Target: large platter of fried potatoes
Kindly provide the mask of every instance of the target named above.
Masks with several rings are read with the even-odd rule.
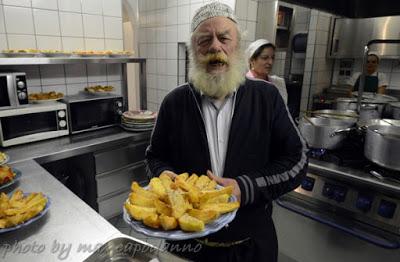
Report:
[[[149,185],[145,187],[141,187],[136,181],[132,183],[129,197],[124,204],[124,220],[135,230],[149,236],[173,240],[181,240],[202,237],[218,231],[233,220],[240,205],[235,196],[232,195],[233,187],[221,187],[213,180],[204,175],[199,176],[195,174],[189,176],[189,173],[183,173],[172,179],[167,175],[163,174],[158,177],[151,179]]]
[[[45,215],[48,210],[50,206],[50,202],[49,198],[42,193],[24,193],[20,190],[16,190],[10,197],[4,193],[0,193],[0,233],[16,230],[23,227],[27,226],[40,218]]]

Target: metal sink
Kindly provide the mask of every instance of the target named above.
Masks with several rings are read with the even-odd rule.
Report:
[[[180,262],[185,260],[165,251],[159,249],[151,245],[141,241],[131,238],[123,237],[119,237],[110,240],[98,249],[90,256],[84,262],[110,262],[108,261],[116,262],[116,261],[120,262],[124,261],[128,262],[132,261],[137,262],[167,262],[174,261]]]

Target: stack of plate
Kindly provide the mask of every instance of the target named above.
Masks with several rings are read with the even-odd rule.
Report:
[[[122,114],[121,119],[121,124],[122,128],[128,131],[136,131],[134,132],[143,131],[151,131],[154,127],[157,114],[155,112],[144,110],[139,110],[137,111],[127,111]]]

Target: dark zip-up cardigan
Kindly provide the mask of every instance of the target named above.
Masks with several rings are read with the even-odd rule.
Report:
[[[296,188],[300,183],[306,172],[308,161],[306,154],[307,150],[305,143],[295,125],[277,89],[266,81],[247,78],[237,91],[234,112],[230,130],[223,177],[237,179],[241,192],[241,206],[236,218],[218,239],[231,241],[252,235],[257,232],[251,232],[240,223],[249,219],[255,221],[253,226],[262,225],[264,219],[253,216],[258,214],[265,219],[265,206],[278,197]],[[211,170],[211,165],[206,133],[201,110],[201,96],[191,84],[187,83],[171,91],[163,101],[160,107],[155,127],[153,131],[150,144],[146,151],[146,161],[150,176],[159,176],[163,170],[171,170],[178,174],[185,172],[201,174],[205,174],[207,170]]]

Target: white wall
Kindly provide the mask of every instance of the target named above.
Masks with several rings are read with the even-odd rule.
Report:
[[[24,49],[28,48],[41,49],[53,49],[71,51],[78,49],[89,50],[122,50],[123,46],[121,4],[121,0],[1,0],[0,5],[0,50],[7,49]],[[121,65],[46,65],[44,66],[29,66],[7,67],[7,69],[13,69],[27,72],[29,92],[34,92],[55,90],[68,95],[76,94],[86,86],[94,84],[114,85],[119,93],[121,88]]]
[[[178,42],[188,42],[190,37],[190,22],[196,10],[206,3],[211,2],[210,0],[139,0],[139,56],[147,59],[147,77],[148,89],[147,96],[148,108],[151,110],[157,110],[165,95],[172,90],[177,87],[179,81],[178,70]],[[256,24],[257,1],[251,0],[220,0],[236,10],[239,21],[240,27],[244,30],[249,32],[243,38],[245,48],[249,42],[254,40]]]

